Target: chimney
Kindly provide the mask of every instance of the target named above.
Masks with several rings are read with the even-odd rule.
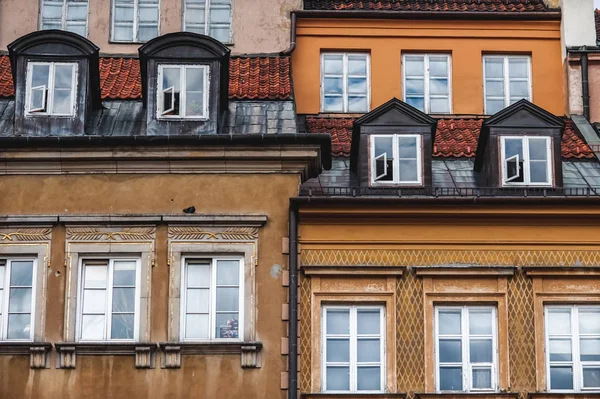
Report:
[[[566,55],[566,47],[596,46],[595,14],[594,13],[594,0],[560,0],[560,6],[562,15],[561,28],[561,38],[563,49],[563,61]],[[547,4],[556,2],[556,0],[544,0]]]

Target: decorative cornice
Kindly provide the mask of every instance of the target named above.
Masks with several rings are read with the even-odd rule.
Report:
[[[68,240],[73,241],[126,241],[153,240],[155,235],[155,227],[130,227],[115,231],[105,228],[83,227],[67,227],[66,236]]]
[[[256,240],[258,237],[258,228],[250,227],[230,227],[219,229],[200,226],[170,226],[168,234],[169,238],[175,240],[199,240],[208,241],[213,240],[217,241],[221,240],[226,241],[243,241]]]
[[[14,229],[0,230],[0,242],[7,241],[24,241],[28,242],[37,241],[46,241],[50,240],[51,228],[47,228],[20,228]]]

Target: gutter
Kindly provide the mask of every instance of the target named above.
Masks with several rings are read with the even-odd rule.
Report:
[[[296,19],[297,19],[295,11],[291,11],[291,21],[290,42],[290,47],[287,49],[279,53],[281,57],[282,56],[291,56],[291,55],[294,51],[296,47]]]
[[[380,205],[388,204],[393,205],[399,204],[404,205],[408,205],[412,204],[417,205],[430,205],[437,204],[442,206],[453,205],[493,205],[586,205],[584,204],[596,205],[600,204],[600,196],[578,197],[567,196],[557,197],[517,197],[513,196],[509,197],[383,197],[369,196],[357,197],[338,196],[334,197],[294,197],[289,200],[298,207],[302,205]],[[589,217],[589,215],[581,215],[584,217]]]
[[[294,202],[290,201],[289,210],[289,324],[288,343],[289,347],[288,352],[288,399],[298,399],[298,301],[298,208]]]
[[[560,21],[561,17],[560,11],[530,12],[485,12],[423,11],[404,11],[382,10],[299,10],[293,12],[292,15],[297,15],[298,18],[306,18],[343,19],[347,18],[351,19],[355,18],[360,19],[366,18],[375,19],[402,19],[411,20],[418,19],[443,20],[537,20]]]

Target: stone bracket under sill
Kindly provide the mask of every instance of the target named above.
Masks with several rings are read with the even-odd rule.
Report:
[[[514,392],[487,392],[467,393],[450,392],[446,393],[415,393],[415,397],[419,399],[515,399],[518,397],[518,393]]]
[[[402,399],[406,398],[406,393],[332,393],[320,392],[318,393],[301,393],[301,399]]]
[[[35,369],[40,369],[49,368],[49,354],[52,347],[52,343],[42,342],[0,342],[0,355],[30,355],[30,368]]]
[[[154,364],[155,353],[158,347],[156,343],[91,343],[69,342],[62,342],[60,343],[55,343],[54,346],[58,354],[57,368],[72,369],[76,368],[76,361],[77,355],[82,356],[135,356],[135,367],[139,369],[150,369],[155,367]]]
[[[164,354],[161,361],[161,368],[180,368],[182,362],[181,355],[217,355],[240,354],[241,368],[257,368],[261,367],[260,356],[260,352],[262,348],[262,342],[214,342],[163,342],[158,344]]]

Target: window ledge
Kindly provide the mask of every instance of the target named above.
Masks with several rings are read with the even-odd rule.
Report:
[[[600,276],[600,266],[525,266],[523,269],[526,275],[531,276]],[[539,393],[539,395],[563,395],[563,393]],[[589,392],[583,392],[581,393],[571,393],[574,394],[589,394]],[[538,396],[538,393],[534,394]]]
[[[142,369],[149,368],[154,368],[154,354],[158,346],[156,343],[144,343],[134,342],[130,343],[114,342],[100,342],[96,343],[86,342],[61,342],[54,345],[59,355],[58,364],[58,368],[76,368],[76,355],[89,356],[135,356],[135,366]]]
[[[350,273],[369,275],[395,275],[402,276],[406,268],[403,266],[300,266],[306,275],[347,275]]]
[[[596,399],[600,398],[600,393],[596,391],[597,392],[586,392],[558,393],[554,392],[548,393],[541,392],[535,393],[529,393],[527,398],[536,399]]]
[[[260,358],[259,354],[262,349],[262,342],[250,341],[252,342],[228,342],[210,341],[208,342],[163,342],[158,344],[164,355],[161,364],[162,368],[181,368],[181,355],[216,355],[239,354],[241,358],[241,368],[256,368],[260,367]]]
[[[4,341],[0,343],[0,355],[30,355],[30,367],[33,369],[40,369],[49,368],[49,357],[48,355],[52,347],[52,344],[45,342],[16,342]]]
[[[469,275],[480,276],[510,276],[514,275],[516,267],[510,266],[505,267],[499,266],[495,267],[491,266],[461,265],[455,265],[449,266],[423,266],[413,267],[417,276],[433,275],[434,276],[465,276]],[[482,393],[469,393],[469,395],[482,395]],[[447,395],[446,392],[440,395]]]
[[[322,392],[318,393],[301,393],[301,399],[311,399],[313,398],[318,399],[324,398],[341,399],[365,399],[369,398],[384,399],[402,399],[406,397],[406,393],[327,393]]]
[[[420,399],[467,399],[471,398],[484,399],[502,399],[517,398],[519,393],[505,393],[507,392],[499,393],[490,392],[480,393],[481,392],[473,393],[463,393],[453,392],[451,393],[415,393],[415,396]]]

